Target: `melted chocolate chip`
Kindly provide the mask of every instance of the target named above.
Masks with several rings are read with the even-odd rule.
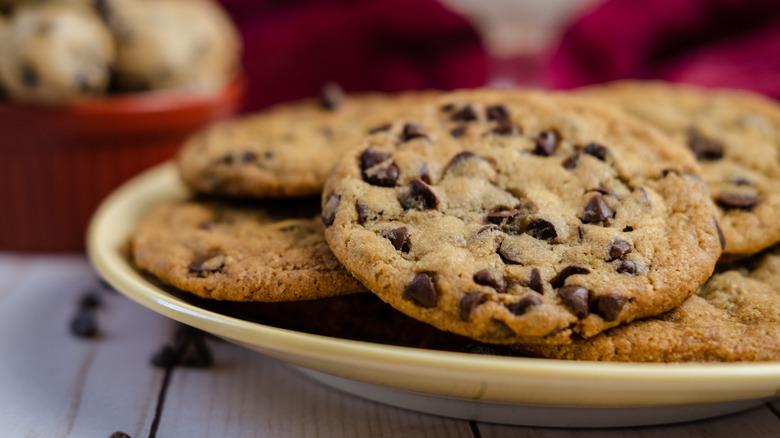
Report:
[[[404,252],[409,252],[410,249],[409,244],[409,233],[407,227],[399,227],[397,228],[385,229],[380,232],[382,236],[388,239],[396,250]]]
[[[538,268],[533,268],[530,275],[528,283],[528,287],[538,293],[543,294],[544,289],[543,285],[543,281],[540,272]]]
[[[417,124],[410,123],[405,125],[402,132],[400,137],[401,141],[406,142],[416,138],[427,138],[427,136],[424,132],[423,127]]]
[[[478,284],[488,286],[493,288],[499,293],[506,293],[506,284],[503,277],[496,277],[490,270],[485,269],[479,271],[475,273],[473,277],[473,281]]]
[[[556,289],[562,287],[569,276],[581,274],[589,274],[590,270],[586,267],[574,264],[571,264],[564,268],[554,277],[550,281],[551,286]]]
[[[37,86],[40,82],[40,78],[37,70],[30,64],[25,63],[20,66],[20,78],[23,85],[28,88],[33,88]]]
[[[528,225],[525,232],[529,234],[533,237],[540,240],[551,240],[557,238],[557,232],[554,225],[550,222],[541,218],[537,218],[532,220]]]
[[[80,309],[71,321],[70,330],[75,336],[83,338],[93,338],[97,336],[99,331],[97,316],[92,309]]]
[[[460,127],[456,127],[451,130],[450,133],[453,138],[458,138],[462,137],[465,132],[467,128],[462,126]]]
[[[556,131],[551,130],[541,132],[535,140],[535,147],[534,154],[542,156],[550,156],[554,155],[557,149],[558,143],[558,135]]]
[[[346,95],[341,87],[334,83],[327,83],[322,89],[320,97],[320,102],[322,107],[327,110],[335,110],[345,101]]]
[[[503,123],[491,129],[491,132],[496,135],[509,136],[517,135],[520,131],[516,126],[509,123]]]
[[[756,206],[760,201],[758,195],[753,193],[734,193],[722,192],[716,197],[716,202],[722,207],[726,209],[740,209],[749,210]]]
[[[477,231],[477,234],[480,234],[484,232],[499,231],[501,231],[500,227],[494,224],[492,224],[484,226]]]
[[[493,105],[486,108],[486,114],[488,120],[493,121],[503,122],[508,120],[508,112],[506,108],[502,105]]]
[[[614,294],[610,294],[599,297],[596,304],[597,312],[604,320],[609,322],[617,319],[622,309],[626,302],[626,298],[620,295]]]
[[[588,303],[589,297],[589,291],[585,287],[574,285],[570,285],[568,286],[564,286],[558,289],[558,294],[564,304],[571,308],[579,318],[585,318],[589,313],[589,307]]]
[[[488,294],[481,292],[475,291],[477,292],[467,292],[461,299],[459,304],[460,310],[460,318],[464,321],[468,321],[475,308],[479,305],[485,302],[489,298]]]
[[[411,282],[404,287],[402,294],[403,298],[412,302],[421,307],[428,308],[432,308],[436,306],[438,299],[438,292],[435,287],[432,279],[430,275],[426,273],[418,273]]]
[[[216,272],[220,270],[224,267],[225,259],[226,259],[225,254],[215,253],[201,255],[192,260],[188,267],[190,273],[197,274],[204,274]]]
[[[720,243],[721,249],[724,250],[726,246],[726,238],[718,222],[714,217],[713,219],[718,235]]]
[[[509,311],[518,316],[525,314],[529,308],[541,305],[543,301],[536,295],[527,295],[517,302],[506,305]]]
[[[575,168],[576,167],[580,157],[581,153],[579,152],[574,152],[565,159],[562,163],[562,165],[565,169],[570,170]]]
[[[614,216],[614,211],[607,205],[602,196],[599,193],[590,199],[585,208],[582,220],[585,223],[594,223],[601,222]]]
[[[608,150],[605,146],[597,143],[588,143],[583,150],[584,153],[592,156],[602,161],[604,161],[606,158]]]
[[[616,269],[618,273],[632,274],[632,275],[636,273],[636,265],[633,261],[629,260],[622,260]]]
[[[509,210],[492,212],[487,215],[487,221],[490,223],[499,225],[505,222],[511,221],[518,217],[519,213],[519,210],[513,210]]]
[[[405,209],[415,209],[423,211],[437,208],[439,204],[439,200],[431,188],[426,183],[419,179],[415,179],[411,183],[409,191],[405,195],[401,197],[400,202]]]
[[[615,260],[621,258],[632,250],[631,244],[624,240],[620,239],[617,239],[612,242],[609,252],[609,261]]]
[[[455,112],[451,117],[451,121],[473,121],[477,120],[477,115],[475,111],[472,107],[467,105],[459,111]]]
[[[385,132],[391,129],[391,124],[387,124],[381,125],[371,129],[367,132],[370,134],[376,134],[381,132]]]
[[[724,148],[722,143],[713,139],[703,136],[699,130],[695,128],[690,128],[688,134],[688,145],[699,160],[716,160],[722,158],[724,152]]]
[[[336,193],[332,193],[327,199],[323,207],[322,215],[321,216],[323,224],[327,227],[333,224],[336,214],[338,208],[340,203],[340,195]]]

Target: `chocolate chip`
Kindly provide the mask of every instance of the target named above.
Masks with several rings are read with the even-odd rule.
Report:
[[[487,300],[489,296],[485,293],[476,291],[477,292],[467,292],[461,299],[459,304],[460,310],[460,316],[461,320],[465,321],[469,320],[472,313],[477,306],[483,303]]]
[[[594,223],[601,222],[614,216],[614,211],[607,205],[602,196],[599,194],[591,198],[586,205],[582,219],[584,223]]]
[[[615,260],[621,258],[632,250],[631,244],[624,240],[620,239],[617,239],[612,242],[609,252],[609,261]]]
[[[409,242],[409,233],[407,227],[399,227],[397,228],[385,229],[379,232],[382,236],[389,240],[395,249],[406,253],[410,251]]]
[[[503,243],[499,249],[498,253],[504,263],[509,264],[516,264],[521,265],[523,264],[519,254],[516,252],[516,248],[512,248],[512,247]]]
[[[367,221],[370,213],[370,210],[361,202],[357,201],[355,206],[358,219],[358,223],[362,225]]]
[[[538,296],[534,295],[527,295],[517,302],[505,305],[509,311],[518,316],[525,314],[529,308],[541,305],[542,301]]]
[[[503,123],[491,129],[491,131],[493,134],[505,136],[511,136],[519,134],[520,130],[516,126],[509,123]]]
[[[557,232],[554,225],[550,222],[546,220],[540,218],[536,218],[531,221],[528,225],[525,232],[529,234],[533,237],[540,240],[551,240],[557,238]]]
[[[124,432],[120,431],[116,431],[112,433],[108,438],[132,438],[132,437]]]
[[[558,143],[558,135],[554,130],[542,131],[535,140],[536,148],[535,146],[534,154],[542,156],[550,156],[554,155],[557,149]]]
[[[699,160],[716,160],[722,158],[724,152],[724,148],[722,143],[713,139],[706,137],[696,128],[690,128],[688,132],[688,145]]]
[[[378,164],[383,162],[391,158],[392,154],[389,152],[377,151],[374,147],[369,147],[362,152],[360,158],[361,169],[364,171],[373,167]]]
[[[589,314],[589,307],[588,303],[589,297],[589,291],[585,287],[574,285],[570,285],[568,286],[564,286],[558,289],[558,294],[564,304],[571,308],[579,318],[583,318]]]
[[[739,186],[755,186],[754,182],[746,178],[742,177],[736,177],[738,178],[734,178],[731,182],[736,185]]]
[[[608,150],[605,146],[597,143],[588,143],[583,150],[584,153],[592,156],[602,161],[604,161],[606,158]]]
[[[364,181],[372,185],[382,187],[394,187],[399,177],[399,169],[395,163],[391,163],[384,167],[379,166],[374,168],[370,171],[363,171],[363,177]]]
[[[451,136],[455,138],[459,138],[465,133],[466,129],[466,127],[454,127],[450,132]]]
[[[630,226],[625,226],[622,232],[633,232],[634,230],[634,228]]]
[[[473,152],[468,151],[464,151],[457,154],[452,158],[446,166],[444,172],[446,173],[450,168],[459,163],[466,160],[475,158],[480,159],[483,158]]]
[[[256,162],[258,159],[258,155],[253,151],[245,151],[240,154],[239,158],[240,162],[247,164],[249,163]],[[266,152],[266,158],[271,158],[267,156],[271,152]]]
[[[447,103],[449,104],[446,104],[441,107],[441,111],[446,112],[452,111],[455,107],[456,106],[452,103]]]
[[[401,197],[400,202],[405,209],[415,209],[423,211],[428,210],[435,209],[439,206],[439,201],[432,189],[426,183],[419,179],[415,179],[411,183],[409,191],[405,195]]]
[[[471,106],[467,105],[462,109],[454,113],[451,117],[451,121],[472,121],[477,120],[477,115],[475,111]]]
[[[486,114],[488,120],[493,121],[503,122],[508,120],[508,112],[506,108],[502,105],[493,105],[486,108]]]
[[[218,271],[223,268],[225,260],[225,255],[218,253],[210,253],[198,256],[191,261],[188,268],[190,273],[199,274],[210,273]]]
[[[384,124],[371,129],[367,132],[370,134],[376,134],[380,132],[385,132],[391,129],[391,124],[387,123],[389,124]]]
[[[574,264],[571,264],[564,268],[554,277],[550,281],[551,286],[556,289],[562,287],[569,276],[581,274],[589,274],[590,270],[586,267]]]
[[[480,234],[484,232],[499,231],[501,231],[500,227],[494,224],[490,224],[482,227],[477,231],[477,234]]]
[[[506,284],[503,277],[496,277],[490,270],[485,269],[479,271],[475,273],[473,277],[473,281],[478,284],[488,286],[493,288],[499,293],[506,293]]]
[[[71,325],[70,326],[72,334],[78,337],[85,338],[93,338],[97,336],[99,329],[97,317],[95,313],[92,309],[80,309],[71,321]]]
[[[757,194],[751,193],[736,193],[722,192],[717,195],[716,202],[722,207],[728,209],[740,209],[749,210],[756,206],[760,200]]]
[[[622,260],[616,269],[618,273],[632,274],[632,275],[636,273],[636,265],[633,261],[629,260]]]
[[[424,182],[430,185],[432,182],[429,170],[428,164],[424,162],[423,162],[420,167],[420,176],[419,178]]]
[[[424,132],[423,127],[417,124],[409,123],[404,126],[401,136],[401,141],[406,142],[411,140],[415,138],[427,138],[427,136]]]
[[[575,168],[577,164],[581,154],[580,152],[575,152],[570,155],[563,161],[562,165],[565,169],[570,170]]]
[[[528,287],[536,292],[543,294],[543,290],[544,291],[542,278],[540,272],[538,268],[533,268],[531,272],[530,277],[528,283]]]
[[[718,222],[714,217],[713,220],[715,224],[719,239],[720,243],[721,249],[724,250],[726,246],[726,238],[722,231],[721,227],[720,227]]]
[[[322,88],[320,96],[320,102],[322,107],[327,110],[335,110],[345,101],[346,95],[343,90],[338,84],[332,83],[328,83]]]
[[[336,193],[332,193],[327,199],[324,205],[321,217],[323,224],[327,227],[333,224],[336,214],[338,208],[340,203],[340,195]]]
[[[487,215],[487,221],[491,223],[500,225],[500,224],[516,219],[521,211],[513,209],[514,210],[508,210],[492,212]]]
[[[601,187],[597,187],[599,188],[595,188],[587,190],[587,192],[596,192],[601,194],[605,196],[611,196],[617,199],[621,199],[620,198],[614,190],[607,188]]]
[[[599,297],[596,304],[597,312],[604,320],[609,322],[617,319],[622,309],[626,302],[626,298],[620,295],[614,294],[610,294]]]
[[[430,275],[426,273],[418,273],[411,282],[404,287],[402,294],[403,298],[411,301],[417,305],[426,308],[432,308],[436,306],[438,299],[438,292],[435,287],[432,279]]]
[[[102,300],[97,294],[93,293],[87,293],[81,297],[78,304],[80,309],[94,309],[102,307]]]
[[[179,361],[179,357],[177,352],[172,346],[168,345],[164,345],[161,349],[152,356],[151,363],[153,366],[163,368],[172,368],[176,366]]]
[[[21,82],[28,88],[34,88],[39,84],[40,80],[38,72],[33,66],[27,63],[23,63],[20,68],[20,74]]]

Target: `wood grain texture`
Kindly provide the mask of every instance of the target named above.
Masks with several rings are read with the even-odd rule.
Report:
[[[100,286],[94,273],[82,257],[63,257],[54,259],[29,258],[20,266],[5,258],[0,264],[13,267],[14,286],[0,291],[0,386],[0,435],[11,437],[107,437],[116,430],[122,430],[134,437],[140,437],[149,425],[162,373],[148,365],[149,355],[164,335],[168,321],[116,294],[99,292],[104,304],[98,311],[103,336],[93,340],[75,338],[69,331],[69,324],[78,307],[77,302],[86,290],[99,291]]]

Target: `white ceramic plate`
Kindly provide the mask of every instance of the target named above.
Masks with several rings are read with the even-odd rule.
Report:
[[[780,363],[714,364],[639,364],[582,362],[478,355],[401,347],[335,338],[293,331],[239,319],[198,307],[172,295],[141,276],[126,259],[125,248],[129,234],[144,213],[159,202],[188,196],[171,163],[150,170],[124,185],[105,200],[94,216],[88,234],[88,252],[94,266],[105,279],[125,295],[150,309],[248,348],[293,364],[309,376],[345,391],[384,403],[440,415],[499,423],[557,427],[612,427],[668,423],[711,417],[748,408],[780,395]]]

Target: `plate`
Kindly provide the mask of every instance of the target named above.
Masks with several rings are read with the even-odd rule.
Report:
[[[669,423],[712,417],[753,407],[780,395],[780,363],[679,364],[600,363],[481,355],[371,343],[301,332],[245,320],[204,308],[158,285],[134,269],[126,255],[126,243],[129,235],[142,216],[152,207],[164,201],[185,198],[189,194],[180,181],[174,165],[167,163],[141,174],[118,189],[104,201],[93,217],[87,236],[88,255],[94,267],[117,290],[147,308],[245,347],[292,364],[308,376],[347,392],[380,402],[418,411],[457,418],[498,423],[553,427],[615,427]]]

